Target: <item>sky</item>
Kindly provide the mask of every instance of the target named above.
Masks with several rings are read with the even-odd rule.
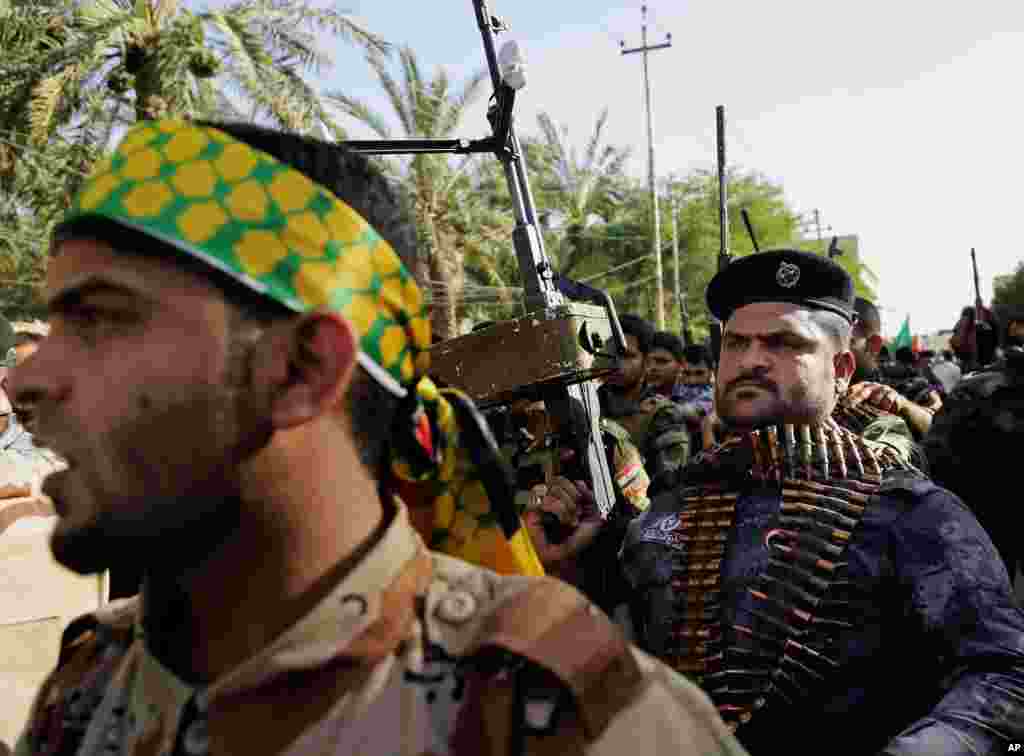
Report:
[[[962,307],[974,301],[969,249],[977,248],[982,298],[991,301],[993,276],[1010,273],[1024,257],[1024,224],[1017,221],[1024,165],[1020,144],[1024,111],[1019,89],[1024,67],[1024,3],[1001,0],[938,3],[915,0],[777,0],[767,3],[733,0],[650,0],[650,44],[672,34],[672,48],[649,54],[657,175],[661,178],[715,166],[715,106],[725,105],[727,155],[730,165],[759,172],[782,185],[790,205],[803,214],[818,209],[827,234],[858,234],[862,258],[880,277],[879,296],[886,335],[895,335],[907,314],[914,332],[929,333],[953,326]],[[519,133],[535,132],[536,114],[546,110],[582,148],[602,107],[610,107],[606,141],[633,147],[632,174],[647,176],[647,146],[640,55],[620,55],[620,39],[632,48],[640,45],[641,3],[607,3],[596,0],[492,0],[489,8],[512,28],[498,39],[514,38],[526,52],[528,81],[516,102]],[[425,69],[443,65],[457,82],[484,65],[483,52],[470,0],[340,0],[334,8],[351,11],[369,28],[394,44],[412,46]],[[320,85],[362,98],[385,113],[388,107],[360,53],[339,43],[333,49],[334,65],[319,76]],[[467,113],[462,134],[472,138],[486,133],[483,101]]]

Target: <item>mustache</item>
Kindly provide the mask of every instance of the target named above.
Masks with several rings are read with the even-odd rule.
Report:
[[[735,388],[744,384],[757,386],[769,390],[777,392],[778,387],[774,382],[761,376],[753,375],[747,375],[743,376],[739,376],[728,384],[726,391],[729,392]]]

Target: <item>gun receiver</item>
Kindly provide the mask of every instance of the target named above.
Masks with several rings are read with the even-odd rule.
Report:
[[[606,517],[616,502],[612,480],[601,438],[596,378],[613,370],[624,349],[624,339],[611,299],[606,293],[556,276],[544,249],[522,153],[515,131],[513,113],[517,91],[503,79],[494,38],[507,27],[490,13],[486,0],[472,0],[494,90],[487,116],[492,135],[482,139],[351,141],[345,143],[349,149],[367,154],[448,154],[493,153],[503,166],[516,220],[513,241],[524,289],[526,316],[434,345],[431,351],[432,376],[448,384],[462,389],[483,406],[506,403],[522,395],[543,398],[553,414],[572,424],[569,407],[577,404],[585,409],[586,421],[574,424],[579,449],[586,451],[586,461],[598,507]],[[590,304],[567,301],[579,298]]]

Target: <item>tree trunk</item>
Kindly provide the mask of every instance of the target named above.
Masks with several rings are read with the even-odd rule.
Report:
[[[164,88],[158,67],[158,56],[154,45],[152,49],[147,50],[145,61],[136,74],[135,86],[136,104],[136,120],[155,120],[166,117],[169,113],[169,105],[164,95]]]
[[[432,307],[432,326],[436,339],[449,339],[460,335],[459,306],[465,282],[463,255],[454,243],[454,239],[443,239],[434,249],[430,261],[431,280],[435,282],[436,301]]]

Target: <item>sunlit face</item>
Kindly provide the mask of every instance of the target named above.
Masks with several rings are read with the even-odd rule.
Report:
[[[829,336],[812,320],[810,311],[793,304],[764,302],[744,306],[735,311],[724,329],[716,390],[716,412],[727,425],[737,430],[783,423],[808,424],[823,421],[832,411],[836,397],[836,377],[847,379],[853,372],[853,356],[849,351],[839,352]]]
[[[669,389],[677,383],[681,367],[680,363],[670,351],[660,348],[654,348],[648,353],[646,363],[646,376],[648,384],[656,387]]]
[[[60,520],[51,540],[55,558],[70,568],[87,574],[121,564],[136,569],[187,567],[213,550],[236,526],[239,503],[238,463],[270,440],[267,404],[248,389],[248,352],[242,353],[232,337],[228,306],[212,284],[165,261],[137,254],[116,253],[106,244],[83,239],[64,242],[48,265],[47,286],[51,331],[34,356],[11,372],[11,389],[17,405],[30,405],[35,413],[37,440],[67,459],[69,468],[48,477],[42,490],[53,498]]]
[[[636,337],[630,334],[625,334],[625,343],[626,349],[618,364],[616,371],[610,374],[605,380],[607,384],[629,391],[644,381],[646,367],[645,356],[640,350],[639,342]]]

